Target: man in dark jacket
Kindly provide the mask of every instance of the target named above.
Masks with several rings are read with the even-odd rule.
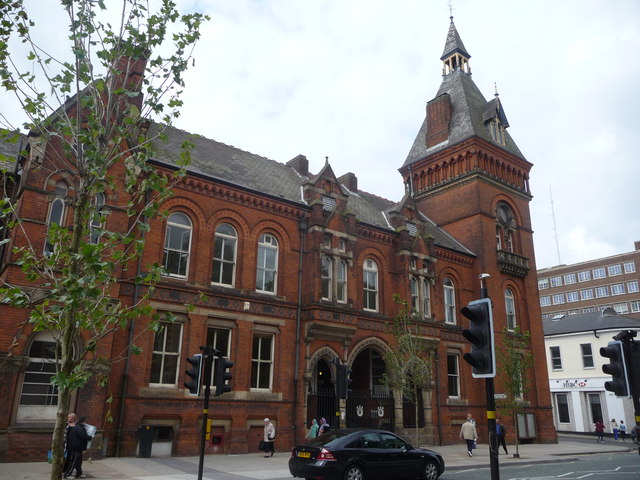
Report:
[[[501,423],[499,419],[496,419],[496,434],[498,442],[498,451],[500,446],[502,446],[504,450],[505,454],[508,454],[506,443],[506,428]]]
[[[78,421],[75,413],[69,413],[67,427],[65,435],[65,461],[63,478],[70,477],[75,468],[75,478],[79,478],[82,474],[82,455],[84,450],[86,450],[88,441],[92,438],[86,432],[85,427]]]

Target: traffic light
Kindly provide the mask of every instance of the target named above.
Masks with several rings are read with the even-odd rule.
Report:
[[[201,382],[202,365],[203,355],[201,354],[196,354],[193,356],[187,358],[187,362],[193,367],[185,371],[186,375],[192,379],[184,383],[184,385],[188,390],[191,395],[199,395]]]
[[[624,352],[624,344],[620,341],[608,342],[608,346],[599,348],[601,357],[609,358],[609,364],[605,364],[601,367],[603,372],[612,376],[612,380],[604,383],[605,390],[613,392],[617,396],[625,397],[630,395],[631,391],[629,387],[629,380]]]
[[[491,307],[491,300],[487,298],[483,298],[471,302],[461,310],[462,315],[468,318],[470,322],[470,327],[462,332],[463,336],[472,343],[472,349],[470,353],[465,353],[463,357],[472,367],[472,376],[475,378],[484,378],[495,377],[496,373],[495,364],[494,336],[492,312]]]
[[[338,376],[337,389],[338,397],[342,399],[348,398],[348,394],[350,390],[350,384],[352,383],[352,379],[350,377],[352,370],[349,366],[345,364],[343,365],[338,365]]]
[[[633,341],[630,345],[627,358],[628,362],[627,364],[628,368],[627,371],[629,375],[629,379],[630,395],[635,396],[640,395],[640,343]]]
[[[228,360],[222,356],[218,356],[216,366],[215,384],[216,388],[215,396],[223,395],[223,393],[231,391],[231,385],[226,382],[232,379],[232,373],[226,370],[233,368],[233,362]]]

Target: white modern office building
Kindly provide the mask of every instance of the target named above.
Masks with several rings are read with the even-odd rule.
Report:
[[[619,315],[612,309],[608,308],[600,312],[592,312],[573,315],[559,315],[543,320],[550,387],[556,429],[560,432],[594,432],[594,424],[599,418],[605,424],[606,432],[610,433],[609,423],[612,419],[632,426],[634,422],[633,402],[630,398],[618,397],[604,388],[605,381],[611,380],[611,376],[603,373],[602,368],[609,360],[600,356],[599,350],[613,340],[614,336],[625,330],[640,331],[640,315]]]

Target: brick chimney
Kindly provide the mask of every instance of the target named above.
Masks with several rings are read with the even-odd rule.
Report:
[[[309,162],[305,155],[300,154],[295,157],[285,164],[289,166],[298,172],[301,176],[309,176]]]
[[[122,96],[126,98],[128,103],[135,105],[140,109],[142,105],[142,95],[141,88],[147,61],[147,57],[134,58],[124,55],[120,55],[114,62],[113,70],[109,73],[112,75],[110,82],[111,91],[123,88],[130,92],[140,92],[134,97]]]
[[[635,241],[634,243],[635,251],[640,250],[640,241]]]
[[[449,136],[449,127],[452,111],[450,95],[444,94],[427,103],[427,127],[426,144],[427,148],[434,146],[447,140]]]
[[[358,184],[356,175],[350,172],[345,174],[338,178],[339,183],[345,185],[350,192],[358,193]]]

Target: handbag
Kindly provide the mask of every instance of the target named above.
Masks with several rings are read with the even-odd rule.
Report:
[[[265,443],[262,439],[259,443],[259,450],[264,450],[264,445]]]
[[[477,440],[474,439],[474,443],[473,444],[472,449],[476,449],[477,447]]]

